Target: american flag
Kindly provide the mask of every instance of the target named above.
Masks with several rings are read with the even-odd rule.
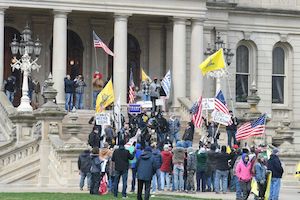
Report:
[[[193,105],[191,109],[191,113],[193,114],[192,119],[193,124],[194,122],[195,127],[200,128],[202,125],[202,120],[203,122],[202,117],[202,96],[200,96],[197,102],[196,101],[194,105]]]
[[[135,102],[135,96],[136,98],[135,89],[135,85],[133,79],[133,77],[132,68],[130,72],[129,88],[129,103],[131,104]]]
[[[216,110],[225,114],[230,115],[229,110],[226,103],[225,98],[221,90],[220,90],[216,96],[215,99],[215,110]],[[230,126],[233,123],[231,119],[230,120],[228,123]]]
[[[114,54],[105,44],[97,35],[94,30],[93,32],[93,38],[94,44],[94,48],[101,48],[109,55],[114,56]]]
[[[238,129],[236,135],[236,140],[238,141],[249,138],[249,137],[254,136],[262,135],[264,133],[265,129],[266,118],[266,114],[264,114],[256,120],[252,122],[248,122],[244,124],[239,128]]]

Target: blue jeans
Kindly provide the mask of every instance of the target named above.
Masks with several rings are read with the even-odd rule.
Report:
[[[228,142],[228,146],[232,147],[232,137],[233,139],[233,143],[236,144],[237,144],[236,137],[235,138],[236,131],[231,130],[227,130]]]
[[[10,92],[6,90],[6,95],[11,103],[13,103],[14,99],[14,92]]]
[[[135,191],[136,180],[136,176],[137,170],[136,168],[132,168],[132,178],[131,187],[131,191]]]
[[[188,141],[184,141],[184,148],[192,147],[192,141],[186,140]]]
[[[75,105],[76,109],[83,109],[83,98],[84,94],[82,93],[76,93],[76,104]]]
[[[180,140],[180,136],[179,132],[174,132],[176,133],[171,133],[170,136],[170,140],[172,143],[173,145],[174,141],[175,139],[175,144],[178,143],[176,142]]]
[[[150,95],[143,94],[143,101],[150,101]]]
[[[158,190],[161,190],[161,176],[160,169],[157,169],[155,174],[153,175],[152,180],[152,192],[156,192],[157,184],[158,186]]]
[[[93,106],[94,110],[96,106],[96,101],[97,97],[100,92],[101,91],[93,91]]]
[[[165,183],[166,181],[166,185],[167,189],[171,189],[170,186],[170,177],[169,172],[162,172],[161,170],[161,188],[163,191],[165,187]]]
[[[90,172],[84,173],[86,172],[80,172],[80,177],[81,175],[80,180],[80,188],[83,188],[84,186],[84,182],[86,177],[87,179],[87,184],[88,188],[90,188],[91,178],[91,173]]]
[[[235,174],[232,179],[234,179],[232,181],[234,182],[235,186],[236,195],[236,199],[241,199],[242,197],[242,192],[239,181],[238,182],[238,178]]]
[[[279,199],[279,195],[281,183],[281,178],[273,178],[273,176],[271,180],[270,195],[269,200],[277,200]]]
[[[124,197],[126,197],[127,193],[126,195],[127,186],[128,170],[121,171],[117,171],[117,169],[115,173],[114,184],[114,196],[117,197],[118,193],[118,186],[121,175],[122,177],[122,184],[123,182],[122,195]]]
[[[71,111],[73,107],[73,93],[66,93],[65,96],[65,110],[66,110],[69,111],[67,110]]]
[[[174,186],[175,191],[178,190],[179,190],[183,191],[184,189],[184,182],[183,178],[184,172],[184,167],[182,163],[182,165],[174,164],[173,172],[174,176]]]
[[[228,182],[228,175],[229,171],[227,170],[223,171],[219,170],[216,170],[215,185],[215,192],[220,192],[220,181],[221,179],[222,186],[222,190],[223,192],[227,192]]]
[[[200,191],[200,185],[202,179],[202,183],[201,186],[202,192],[205,192],[206,188],[206,176],[205,171],[197,170],[196,175],[197,187],[197,191]]]

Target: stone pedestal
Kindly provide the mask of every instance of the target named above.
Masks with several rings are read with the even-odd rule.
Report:
[[[286,153],[290,153],[294,152],[294,148],[293,144],[294,136],[293,138],[294,132],[289,128],[290,123],[291,122],[286,119],[285,119],[281,122],[281,126],[275,130],[276,135],[272,137],[272,143],[274,146],[279,147],[281,152]]]

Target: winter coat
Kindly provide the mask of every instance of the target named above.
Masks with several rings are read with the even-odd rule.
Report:
[[[84,89],[87,85],[86,84],[83,80],[77,80],[75,83],[75,88],[76,86],[75,90],[77,94],[83,94],[84,93]]]
[[[159,169],[161,167],[162,163],[162,157],[159,149],[153,149],[152,151],[152,155],[154,159],[155,163],[156,170],[157,169]]]
[[[153,97],[154,97],[158,98],[159,96],[160,84],[153,82],[150,84],[150,96]]]
[[[99,154],[100,158],[102,159],[106,159],[106,160],[110,159],[112,155],[112,151],[110,149],[106,148],[101,148]]]
[[[210,174],[212,174],[210,173],[216,170],[216,164],[217,160],[216,159],[216,155],[217,153],[215,151],[211,150],[210,149],[207,153],[207,173]]]
[[[138,160],[136,165],[137,167],[137,179],[141,180],[148,181],[152,180],[152,177],[156,170],[155,161],[152,155],[152,152],[148,151],[144,151]]]
[[[189,153],[187,156],[187,171],[196,171],[197,167],[197,159],[195,153],[191,152],[193,153]]]
[[[91,165],[90,172],[93,173],[100,173],[101,171],[101,165],[102,161],[99,159],[99,155],[97,154],[91,154]]]
[[[91,159],[90,152],[88,151],[83,152],[79,157],[78,160],[78,168],[81,172],[86,173],[90,172],[91,166]]]
[[[167,133],[169,130],[169,128],[167,120],[163,117],[161,117],[157,118],[157,119],[159,126],[160,132],[165,133]]]
[[[89,134],[88,140],[88,144],[93,148],[94,147],[99,147],[100,143],[100,139],[99,134],[93,131]]]
[[[204,153],[199,153],[199,149],[197,152],[196,150],[197,165],[197,170],[200,171],[205,171],[207,167],[207,159],[208,157],[206,152]]]
[[[238,121],[236,117],[231,117],[231,119],[233,123],[232,124],[227,126],[226,129],[227,130],[233,131],[236,132],[237,130]]]
[[[118,171],[123,171],[128,170],[129,166],[129,161],[127,160],[132,160],[134,157],[134,155],[130,154],[128,150],[126,150],[124,146],[120,146],[119,149],[116,149],[113,154],[112,157],[112,161],[115,162],[115,170]]]
[[[270,158],[267,163],[268,171],[269,169],[272,173],[272,178],[282,178],[283,173],[284,171],[282,167],[281,163],[277,155],[271,154]]]
[[[193,123],[190,122],[189,127],[186,128],[184,134],[182,138],[184,141],[193,141],[194,133],[195,132]]]
[[[173,164],[182,164],[184,163],[185,155],[185,151],[183,147],[175,147],[173,150],[173,155],[172,160]]]
[[[225,171],[230,169],[229,160],[231,160],[233,156],[233,154],[221,153],[217,153],[216,156],[216,170],[218,170]]]
[[[136,166],[136,161],[137,163],[136,157],[134,152],[135,148],[134,146],[129,146],[131,147],[126,148],[129,152],[130,154],[134,154],[134,158],[131,160],[129,160],[129,167],[131,168],[135,168]]]
[[[236,167],[236,175],[240,181],[246,182],[250,181],[252,177],[251,172],[251,170],[252,166],[250,161],[249,160],[246,164],[244,161],[244,159],[245,155],[243,153],[242,158],[239,162]]]
[[[171,172],[172,157],[172,153],[169,151],[163,151],[161,152],[162,160],[162,164],[160,170],[163,172]]]
[[[257,162],[255,165],[255,178],[257,182],[262,182],[260,181],[265,182],[266,180],[266,170],[265,166],[261,163]]]
[[[73,80],[70,80],[66,78],[64,79],[65,89],[65,93],[74,93],[75,83]]]
[[[7,81],[5,81],[4,85],[4,89],[10,92],[14,92],[16,88],[16,84],[14,80],[13,79],[9,77]]]
[[[170,133],[173,134],[178,133],[180,130],[180,123],[178,119],[172,120],[170,119],[168,122]]]

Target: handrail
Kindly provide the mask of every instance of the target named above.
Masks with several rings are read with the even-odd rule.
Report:
[[[178,100],[180,104],[181,120],[188,121],[189,121],[191,116],[190,113],[190,109],[192,108],[193,104],[189,99],[185,97],[180,97],[182,98],[178,98]]]
[[[10,116],[17,111],[16,110],[11,103],[7,98],[3,91],[0,91],[0,116],[1,114],[0,121],[0,125],[1,131],[4,135],[6,138],[6,140],[13,140],[16,135],[16,129],[14,125],[10,119],[9,116]]]

